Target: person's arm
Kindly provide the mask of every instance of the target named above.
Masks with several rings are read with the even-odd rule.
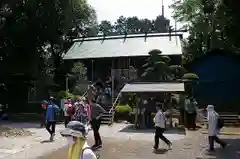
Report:
[[[185,111],[188,111],[188,106],[189,102],[190,101],[186,100],[184,102],[184,107]]]
[[[159,118],[159,113],[157,112],[153,120],[155,122],[153,123],[158,123],[160,119]]]
[[[88,149],[84,150],[84,151],[82,155],[83,158],[81,158],[81,157],[80,155],[80,159],[93,159],[97,159],[97,158],[93,151],[89,149]]]
[[[54,105],[55,110],[58,114],[60,111],[60,110],[58,106],[56,105]]]
[[[106,113],[106,110],[102,107],[99,105],[97,105],[98,111],[100,112],[98,116],[95,118],[98,119],[104,114],[102,113]]]
[[[46,111],[45,121],[46,123],[49,118],[49,113],[48,108],[47,106]]]

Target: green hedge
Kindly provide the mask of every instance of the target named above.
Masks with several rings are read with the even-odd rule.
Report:
[[[127,113],[132,112],[132,108],[128,105],[118,105],[117,107],[116,105],[115,112],[118,113],[126,113],[129,112]]]
[[[74,95],[66,91],[60,91],[58,94],[58,98],[61,99],[73,99],[76,97]]]

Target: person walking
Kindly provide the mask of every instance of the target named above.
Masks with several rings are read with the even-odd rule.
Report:
[[[104,113],[106,112],[105,109],[98,104],[97,104],[95,100],[93,100],[90,102],[91,108],[91,121],[90,121],[94,136],[95,144],[91,147],[97,149],[97,148],[101,148],[102,146],[102,142],[101,137],[99,132],[101,121],[100,119],[103,114]]]
[[[45,121],[46,114],[46,111],[48,102],[45,100],[41,102],[41,111],[42,109],[41,117],[41,121],[40,128],[44,128],[46,123],[45,124],[46,119]]]
[[[72,121],[67,124],[67,128],[61,132],[59,133],[64,137],[66,137],[69,142],[68,157],[68,159],[96,159],[98,158],[94,153],[89,146],[87,142],[87,138],[88,130],[86,125],[78,121]]]
[[[47,106],[46,113],[46,130],[49,132],[50,136],[50,141],[53,141],[55,134],[55,129],[56,125],[57,117],[59,113],[59,108],[56,104],[55,105],[53,100],[55,99],[52,97],[50,97],[50,100]]]
[[[144,115],[145,125],[147,128],[151,128],[152,124],[151,109],[150,100],[144,100],[143,103],[144,111]]]
[[[196,123],[197,107],[197,103],[193,97],[189,97],[191,98],[187,98],[185,101],[185,110],[187,114],[186,113],[187,117],[187,127],[188,129],[192,129],[195,130],[196,128]]]
[[[71,120],[72,116],[74,113],[74,108],[72,104],[70,99],[66,99],[64,105],[64,119],[65,129],[67,125]]]
[[[87,109],[85,106],[85,104],[83,100],[82,101],[81,97],[78,97],[77,100],[74,105],[74,113],[72,117],[72,121],[80,121],[82,123],[87,124],[89,123],[89,119]]]
[[[165,130],[166,124],[166,118],[163,111],[162,112],[162,107],[161,109],[160,105],[158,105],[156,106],[157,112],[154,118],[155,128],[155,143],[153,148],[154,150],[158,150],[159,146],[159,138],[163,141],[168,145],[169,149],[171,149],[172,145],[172,144],[163,134]]]
[[[207,112],[208,128],[208,133],[209,147],[209,151],[214,151],[214,142],[215,142],[221,145],[222,148],[224,148],[228,145],[223,140],[219,139],[218,135],[221,127],[219,126],[218,126],[219,117],[218,113],[214,110],[214,106],[212,105],[208,105],[207,108]]]

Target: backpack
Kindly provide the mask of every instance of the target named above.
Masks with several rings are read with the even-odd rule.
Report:
[[[217,122],[217,128],[220,129],[224,127],[224,120],[220,118],[219,118]]]
[[[108,87],[104,89],[105,94],[109,97],[111,97],[111,87]]]
[[[75,110],[73,115],[72,118],[73,121],[78,121],[84,123],[82,124],[87,124],[89,120],[88,115],[87,108],[85,107],[84,106],[82,103],[76,103],[75,106]]]
[[[60,114],[59,109],[58,111],[58,106],[54,104],[50,104],[46,106],[48,107],[46,108],[51,107],[52,107],[53,111],[53,117],[56,121],[57,119],[57,118]]]
[[[68,104],[67,110],[66,110],[68,115],[71,116],[74,114],[74,106],[73,108],[72,104]]]
[[[89,147],[86,147],[82,150],[81,155],[81,159],[85,159],[83,157],[83,152],[87,149],[93,150]],[[97,159],[101,158],[100,157],[100,155],[99,154],[95,154]]]

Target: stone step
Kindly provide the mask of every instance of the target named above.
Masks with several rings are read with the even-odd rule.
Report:
[[[101,121],[101,124],[105,124],[104,125],[106,124],[109,125],[111,123],[109,119],[108,121]]]

